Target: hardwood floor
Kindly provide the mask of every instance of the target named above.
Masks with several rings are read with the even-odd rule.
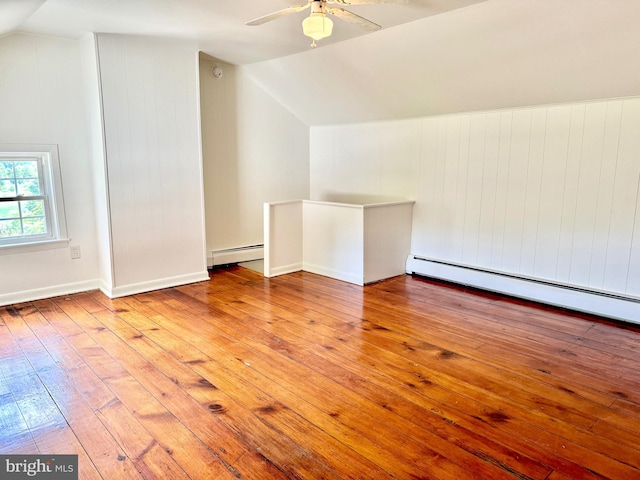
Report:
[[[0,308],[0,453],[79,454],[80,478],[89,479],[359,478],[448,479],[640,479],[640,328],[404,275],[363,288],[303,272],[269,279],[240,266],[213,272],[210,281],[112,300],[96,291]]]

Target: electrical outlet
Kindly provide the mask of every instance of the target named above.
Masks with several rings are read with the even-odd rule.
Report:
[[[70,246],[70,250],[71,258],[74,259],[79,259],[81,256],[80,246],[76,246],[78,245],[74,246]]]

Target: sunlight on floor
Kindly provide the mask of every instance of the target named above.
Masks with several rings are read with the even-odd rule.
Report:
[[[256,260],[247,262],[239,263],[239,267],[240,266],[253,270],[262,274],[264,274],[264,262],[261,258],[260,260]]]

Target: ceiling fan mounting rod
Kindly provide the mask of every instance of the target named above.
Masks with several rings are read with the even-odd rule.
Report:
[[[331,8],[327,6],[329,4],[346,5],[360,5],[386,3],[408,3],[409,0],[307,0],[306,3],[282,9],[247,22],[246,25],[251,26],[260,25],[280,17],[310,9],[310,15],[302,22],[303,33],[313,39],[312,47],[316,46],[316,41],[331,35],[333,26],[333,22],[327,15],[336,17],[343,21],[354,24],[367,31],[372,31],[379,30],[381,26],[363,17],[341,7],[335,7]]]
[[[325,13],[326,5],[326,0],[313,0],[311,4],[311,13],[319,13],[323,14]]]

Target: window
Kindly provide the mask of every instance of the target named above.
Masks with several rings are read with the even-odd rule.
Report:
[[[60,240],[66,241],[66,229],[57,149],[56,145],[0,145],[0,248],[30,245],[50,245]]]

